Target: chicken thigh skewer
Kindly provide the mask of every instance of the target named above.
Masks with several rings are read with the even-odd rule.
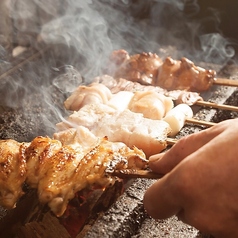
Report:
[[[221,85],[238,87],[238,81],[228,79],[216,78],[216,72],[212,69],[207,70],[201,67],[197,66],[191,61],[184,57],[179,60],[175,60],[168,56],[163,62],[156,54],[148,53],[135,54],[130,56],[128,52],[124,50],[115,50],[111,55],[110,59],[111,65],[106,73],[111,75],[116,78],[123,78],[127,79],[131,81],[149,85],[158,86],[168,90],[183,90],[199,92],[206,91],[214,84]]]
[[[51,139],[47,137],[37,137],[32,141],[28,143],[19,143],[13,140],[4,140],[0,141],[0,164],[1,168],[0,177],[0,205],[9,209],[14,208],[18,200],[23,194],[22,188],[24,183],[37,190],[39,201],[44,204],[48,205],[55,215],[59,216],[63,215],[68,203],[75,195],[79,191],[89,186],[96,185],[104,188],[113,185],[117,178],[114,176],[110,175],[114,170],[129,169],[145,169],[147,166],[147,161],[144,153],[135,147],[131,149],[121,142],[112,143],[105,138],[99,138],[94,136],[85,128],[80,127],[76,130],[65,139],[64,144],[58,140]],[[87,136],[84,140],[90,139],[90,143],[86,146],[85,142],[77,143],[82,135]]]

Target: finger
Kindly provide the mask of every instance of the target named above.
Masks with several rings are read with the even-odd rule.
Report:
[[[150,216],[156,219],[165,219],[170,217],[179,212],[181,208],[178,204],[177,200],[174,200],[178,197],[174,195],[173,190],[169,184],[168,179],[167,181],[166,175],[164,178],[159,180],[152,185],[146,192],[144,195],[144,201],[143,199],[145,209]]]
[[[203,146],[208,143],[221,132],[221,128],[219,127],[216,128],[214,125],[214,128],[210,128],[188,136],[184,137],[177,142],[171,149],[164,153],[159,154],[151,156],[149,159],[149,167],[155,172],[165,174],[172,170],[173,168],[185,158],[189,155],[196,151]]]
[[[200,159],[208,154],[212,153],[212,147],[209,152],[203,152],[202,154],[198,151],[192,154],[185,159],[177,166],[171,172],[167,173],[164,177],[157,181],[149,188],[147,190],[144,196],[144,205],[146,210],[153,218],[160,219],[165,219],[174,215],[179,215],[183,222],[188,223],[188,213],[184,213],[185,210],[188,209],[197,197],[201,196],[199,189],[193,189],[196,188],[200,188],[200,176],[198,176],[200,172],[199,163]]]

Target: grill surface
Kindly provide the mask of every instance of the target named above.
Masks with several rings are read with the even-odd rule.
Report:
[[[60,57],[56,57],[58,51],[54,47],[50,47],[50,50],[46,51],[31,50],[26,52],[13,60],[10,66],[4,70],[0,76],[0,85],[2,93],[0,97],[0,128],[0,138],[3,139],[11,138],[20,141],[29,141],[38,135],[51,136],[55,130],[54,125],[69,113],[63,109],[63,102],[66,98],[68,94],[60,85],[59,83],[55,84],[57,78],[63,80],[63,87],[72,76],[75,80],[72,83],[76,85],[81,82],[81,78],[72,67],[60,67],[69,63],[67,58]],[[143,237],[164,237],[168,238],[177,237],[209,237],[209,235],[201,234],[194,228],[186,225],[179,221],[175,217],[162,221],[156,221],[147,216],[144,210],[142,201],[145,190],[155,181],[152,180],[139,179],[132,181],[131,185],[106,212],[98,211],[99,217],[95,223],[84,227],[83,231],[76,237],[132,237],[136,238]],[[202,95],[205,100],[232,105],[238,105],[237,94],[236,88],[229,87],[217,86]],[[237,117],[237,113],[233,112],[204,108],[193,106],[196,118],[203,120],[218,122],[224,120]],[[227,77],[238,79],[238,69],[233,65],[228,65],[224,67],[217,65],[200,64],[202,66],[215,69],[221,77]],[[185,135],[204,129],[205,127],[186,124],[176,138],[179,138]],[[6,210],[2,209],[2,220],[4,220]],[[80,61],[79,57],[76,62]],[[58,62],[56,58],[60,59]]]

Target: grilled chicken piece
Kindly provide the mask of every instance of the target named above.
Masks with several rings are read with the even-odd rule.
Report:
[[[62,145],[60,141],[54,140],[49,139],[51,138],[43,137],[37,137],[32,141],[26,149],[25,152],[25,157],[27,165],[26,177],[26,181],[32,188],[36,188],[39,186],[39,182],[47,175],[47,171],[49,168],[48,163],[51,159],[54,154],[55,154],[61,149]]]
[[[195,104],[198,101],[203,101],[203,99],[200,95],[200,94],[196,92],[192,92],[177,90],[173,90],[171,91],[167,91],[169,92],[165,93],[165,96],[172,98],[175,102],[176,105],[181,104],[186,104],[190,106]]]
[[[96,83],[93,83],[87,86],[83,85],[78,87],[72,94],[64,103],[64,105],[67,110],[76,111],[80,109],[82,107],[87,104],[96,103],[107,103],[110,98],[112,97],[112,93],[111,92],[105,85]]]
[[[58,134],[70,128],[76,128],[79,126],[83,126],[87,128],[95,135],[99,137],[107,137],[109,141],[117,142],[119,141],[124,143],[131,148],[134,146],[144,151],[147,156],[160,152],[167,147],[166,140],[167,137],[170,132],[170,126],[166,122],[159,120],[155,120],[143,117],[143,114],[133,112],[127,109],[123,111],[119,111],[107,105],[103,104],[90,104],[86,105],[78,111],[72,114],[63,122],[58,123],[57,126],[59,132],[55,133],[54,137],[61,140]]]
[[[130,110],[137,113],[142,113],[145,118],[151,118],[149,119],[159,120],[163,118],[167,112],[171,110],[172,109],[174,105],[172,99],[156,92],[151,91],[147,91],[143,92],[138,91],[137,93],[136,91],[130,102],[128,108]]]
[[[94,147],[86,149],[79,144],[66,145],[62,146],[60,150],[49,158],[45,164],[40,165],[44,167],[41,171],[44,176],[40,180],[38,186],[38,192],[39,200],[43,203],[48,203],[48,205],[57,216],[63,215],[68,203],[68,201],[74,197],[75,193],[83,189],[88,186],[96,185],[104,188],[113,185],[117,178],[111,176],[107,173],[117,169],[130,168],[140,169],[146,167],[147,163],[144,153],[137,149],[132,150],[130,149],[122,143],[113,143],[104,138],[99,141]],[[130,160],[139,160],[141,163],[132,164]],[[131,164],[137,166],[130,167]]]
[[[0,143],[0,204],[7,208],[14,208],[17,201],[23,194],[22,187],[26,177],[26,163],[24,157],[25,144],[17,142],[13,140],[2,140]]]
[[[84,106],[88,104],[106,104],[119,111],[122,111],[126,109],[129,109],[134,112],[142,113],[145,117],[153,119],[160,119],[164,116],[166,112],[172,109],[173,105],[172,99],[154,91],[138,91],[134,92],[128,91],[120,91],[116,93],[112,94],[109,88],[102,84],[94,82],[94,83],[88,86],[81,86],[76,89],[73,93],[65,102],[66,109],[70,110],[77,111]],[[95,98],[95,90],[102,100],[98,100],[98,97]],[[107,96],[109,95],[108,90],[110,93],[110,97]],[[91,100],[87,100],[88,97]]]
[[[82,126],[88,128],[89,130],[100,123],[100,121],[103,117],[107,115],[108,116],[112,115],[116,113],[116,109],[112,107],[105,104],[97,103],[99,104],[90,104],[86,105],[82,108],[79,110],[74,112],[65,120],[61,122],[57,123],[56,128],[57,126],[58,131],[62,131],[67,129],[70,128],[78,128],[78,126]]]
[[[116,142],[120,141],[124,143],[131,148],[135,146],[143,151],[146,155],[148,157],[154,154],[159,153],[167,147],[167,143],[166,140],[171,131],[170,127],[168,123],[161,120],[155,120],[143,117],[142,113],[135,113],[129,110],[124,111],[119,113],[116,113],[110,117],[104,116],[99,124],[93,127],[91,131],[96,135],[100,137],[106,135],[110,141]]]
[[[186,58],[182,58],[181,60],[174,60],[168,56],[160,67],[159,66],[157,80],[153,82],[153,85],[159,86],[168,90],[184,90],[191,91],[200,92],[208,90],[213,83],[215,79],[216,74],[214,70],[206,70],[200,67],[194,65],[194,63]]]
[[[137,54],[130,56],[125,57],[126,53],[124,50],[117,50],[112,53],[111,59],[112,63],[115,58],[115,62],[112,67],[114,72],[112,73],[109,72],[113,77],[118,78],[124,78],[131,81],[150,85],[159,86],[167,90],[183,90],[200,92],[208,90],[215,80],[216,72],[213,70],[206,70],[200,67],[194,65],[194,63],[186,58],[182,58],[181,60],[174,60],[170,57],[168,57],[163,61],[155,54],[149,53],[145,53]],[[121,60],[117,59],[121,57],[123,58]]]
[[[60,137],[64,144],[57,140],[46,137],[36,137],[31,143],[19,143],[13,140],[0,141],[1,168],[0,177],[0,205],[10,209],[14,207],[17,201],[22,194],[22,186],[25,181],[31,187],[37,189],[40,202],[48,204],[49,208],[58,216],[62,216],[70,199],[74,197],[77,192],[88,186],[100,186],[104,188],[113,184],[118,178],[111,176],[110,173],[117,169],[143,169],[147,167],[147,161],[144,153],[135,147],[131,149],[121,142],[113,143],[104,138],[99,138],[90,133],[88,129],[81,127],[81,128],[69,130]],[[80,141],[84,141],[81,145]]]
[[[113,52],[110,58],[110,62],[115,65],[111,66],[113,70],[115,69],[113,76],[117,78],[125,78],[131,81],[138,82],[145,84],[152,84],[156,79],[158,74],[158,70],[159,66],[163,63],[161,59],[156,54],[148,53],[143,53],[130,56],[129,55],[125,50],[119,50]]]
[[[124,111],[122,110],[128,109],[129,105],[131,101],[134,96],[134,93],[129,91],[121,91],[113,95],[112,98],[108,101],[107,105],[108,105],[114,108],[119,111]]]
[[[176,104],[184,103],[190,105],[196,104],[195,103],[200,100],[203,100],[199,93],[197,92],[193,92],[182,90],[178,90],[168,91],[158,86],[147,85],[143,85],[137,82],[133,82],[126,79],[121,78],[119,79],[111,78],[113,77],[107,75],[103,75],[99,77],[96,77],[94,80],[95,82],[104,84],[106,86],[110,89],[112,93],[117,93],[123,90],[124,91],[136,92],[137,91],[146,91],[157,92],[166,96],[172,98],[172,100],[176,101]]]

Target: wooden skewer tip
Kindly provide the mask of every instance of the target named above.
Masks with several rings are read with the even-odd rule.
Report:
[[[230,86],[234,87],[238,87],[238,80],[233,79],[219,78],[215,78],[215,80],[213,82],[214,85]]]
[[[130,169],[127,169],[123,170],[115,170],[115,171],[111,173],[111,175],[126,179],[127,178],[140,178],[155,179],[159,179],[163,177],[164,175],[156,173],[146,170],[140,170]]]
[[[209,102],[200,100],[196,102],[195,105],[206,107],[215,108],[217,109],[228,110],[236,112],[238,112],[238,107],[236,106],[227,105],[223,104],[213,103],[215,102]]]

